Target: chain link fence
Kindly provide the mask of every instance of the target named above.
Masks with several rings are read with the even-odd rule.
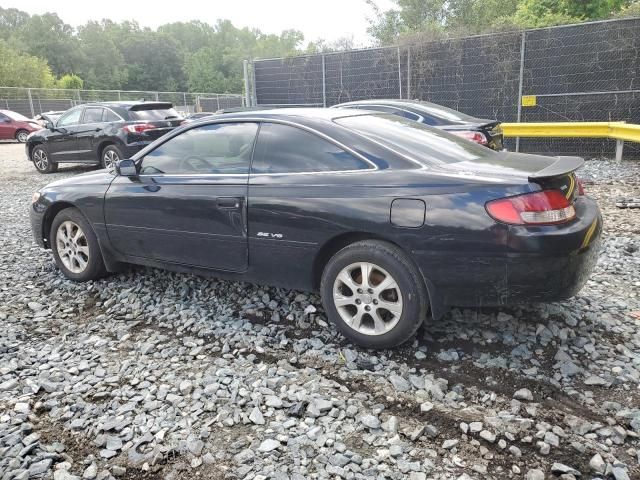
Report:
[[[609,121],[640,122],[640,18],[629,18],[531,30],[425,41],[397,47],[348,51],[298,57],[258,60],[252,61],[253,103],[260,105],[300,105],[329,106],[352,100],[383,98],[400,98],[425,100],[447,106],[481,118],[496,119],[506,122]],[[580,155],[589,158],[614,156],[616,141],[603,139],[522,139],[507,140],[508,149],[534,153]],[[640,157],[640,146],[629,142],[625,147],[625,157]]]
[[[82,90],[0,87],[0,108],[18,112],[28,117],[33,117],[43,112],[52,111],[63,111],[80,104],[91,102],[120,101],[135,101],[140,100],[170,102],[182,114],[197,112],[214,112],[223,108],[242,107],[244,103],[244,96],[236,94],[198,93],[176,92],[133,91],[113,90]]]

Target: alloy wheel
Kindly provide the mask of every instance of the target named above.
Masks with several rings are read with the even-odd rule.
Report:
[[[351,328],[364,335],[381,335],[388,332],[395,327],[401,317],[403,310],[403,300],[399,285],[393,277],[385,270],[376,264],[368,262],[361,262],[351,264],[342,269],[335,279],[333,289],[333,300],[336,308],[342,320]]]
[[[106,169],[112,169],[115,165],[120,159],[118,155],[114,150],[108,149],[104,152],[103,157],[103,164]]]
[[[56,244],[58,255],[64,266],[70,271],[77,274],[82,273],[87,267],[89,263],[89,248],[86,236],[80,227],[74,222],[67,220],[58,227],[56,235]]]
[[[21,143],[25,143],[27,141],[28,133],[23,131],[21,132],[19,132],[17,136],[17,140]]]
[[[48,157],[45,151],[38,147],[33,153],[33,160],[37,169],[43,171],[48,167]]]

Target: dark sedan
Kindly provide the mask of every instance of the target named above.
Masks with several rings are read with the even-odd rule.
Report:
[[[26,155],[40,173],[50,173],[56,171],[59,163],[86,163],[109,168],[120,159],[128,158],[158,138],[182,123],[183,119],[173,108],[171,103],[159,102],[135,101],[131,102],[110,102],[85,104],[69,109],[53,121],[47,117],[45,128],[27,138]]]
[[[586,281],[596,261],[602,220],[596,202],[584,195],[574,173],[583,163],[582,159],[495,152],[445,132],[392,115],[366,113],[344,109],[303,109],[248,112],[215,116],[180,127],[130,158],[119,162],[114,172],[102,171],[57,181],[35,193],[30,211],[34,236],[40,247],[51,248],[58,267],[69,278],[80,282],[95,279],[130,263],[321,292],[326,313],[345,336],[364,347],[391,347],[410,339],[429,314],[438,319],[449,306],[484,306],[558,300],[574,295]]]
[[[411,100],[364,100],[345,103],[337,105],[333,108],[353,108],[392,114],[444,130],[500,152],[503,148],[503,133],[499,121],[477,118],[446,107],[425,101]]]

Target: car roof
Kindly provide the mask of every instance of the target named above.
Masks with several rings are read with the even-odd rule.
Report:
[[[387,99],[372,99],[368,100],[361,100],[339,104],[332,108],[355,106],[377,105],[401,108],[408,111],[419,114],[441,119],[450,122],[451,124],[482,123],[491,122],[491,119],[485,119],[471,115],[465,113],[455,109],[427,101],[417,100]]]
[[[173,108],[172,102],[152,101],[106,101],[104,102],[91,102],[82,104],[77,106],[100,106],[105,107],[131,109],[138,106],[143,105],[158,105],[158,108]]]
[[[256,110],[252,110],[217,114],[215,118],[239,118],[244,117],[288,120],[302,120],[306,119],[313,120],[326,120],[330,121],[338,118],[378,113],[380,112],[368,112],[363,110],[359,110],[336,108],[276,108],[278,109]]]

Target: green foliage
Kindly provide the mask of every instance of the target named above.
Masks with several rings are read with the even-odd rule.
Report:
[[[67,89],[82,89],[84,83],[82,79],[78,76],[74,74],[66,74],[57,80],[56,84],[58,88]]]
[[[5,39],[13,51],[45,59],[55,76],[66,78],[66,74],[75,74],[84,81],[84,87],[91,89],[120,89],[162,91],[190,90],[238,93],[242,92],[242,61],[248,58],[282,56],[298,53],[304,38],[301,32],[294,30],[285,30],[280,35],[266,34],[257,29],[237,28],[231,22],[222,20],[213,25],[198,21],[169,23],[155,30],[140,27],[136,22],[91,21],[75,29],[64,23],[56,14],[32,15],[13,9],[0,9],[0,39]],[[21,85],[36,86],[25,81]]]
[[[56,14],[47,13],[43,15],[34,15],[17,27],[9,38],[9,42],[16,48],[32,55],[44,58],[48,61],[54,75],[59,76],[79,70],[81,57],[78,39],[74,34],[73,28],[69,25],[64,23]]]
[[[619,17],[640,17],[640,0],[633,0],[619,12],[616,16]]]
[[[248,58],[285,56],[297,53],[297,47],[304,39],[302,33],[294,30],[283,31],[280,35],[264,34],[258,30],[254,30],[246,28],[238,29],[229,20],[219,20],[209,33],[207,45],[189,54],[189,45],[182,45],[186,53],[184,69],[187,79],[187,84],[190,91],[201,92],[218,92],[241,93],[243,85],[242,60]]]
[[[39,87],[49,87],[53,86],[55,81],[50,69],[46,61],[42,59],[26,54],[17,51],[4,40],[0,39],[0,85],[18,87],[22,86]]]
[[[396,42],[400,39],[416,35],[446,33],[469,34],[508,29],[540,27],[608,18],[633,7],[626,7],[631,3],[640,3],[627,0],[395,0],[395,8],[380,12],[372,0],[367,1],[373,9],[374,15],[369,27],[370,34],[382,44],[388,44]]]

